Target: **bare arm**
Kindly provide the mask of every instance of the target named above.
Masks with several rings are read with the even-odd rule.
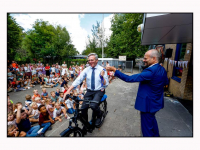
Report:
[[[19,124],[21,120],[21,113],[22,105],[18,105],[17,110],[17,112],[16,123]]]
[[[70,92],[74,87],[72,84],[64,95],[63,100],[65,100],[67,94],[70,94]]]

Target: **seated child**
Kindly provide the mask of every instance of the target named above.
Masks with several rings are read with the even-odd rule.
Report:
[[[65,93],[61,92],[60,91],[59,102],[61,106],[65,106],[64,103],[65,100],[63,100],[64,94]]]
[[[58,87],[56,90],[56,94],[55,92],[56,96],[59,96],[60,90]]]
[[[36,104],[37,102],[38,107],[43,104],[44,106],[45,100],[41,100],[41,98],[40,97],[36,97],[35,100]]]
[[[26,132],[26,136],[29,137],[34,137],[38,135],[37,132],[39,131],[40,127],[39,125],[33,126],[31,126],[31,124],[29,120],[28,115],[22,108],[23,107],[22,105],[18,105],[17,108],[16,123],[18,128],[20,132],[22,131]]]
[[[26,136],[26,132],[23,131],[19,132],[19,131],[15,125],[8,125],[7,132],[7,136],[10,137],[19,137],[17,136],[21,137],[25,137]]]
[[[64,104],[66,108],[68,113],[71,114],[73,114],[75,111],[75,104],[74,100],[73,100],[69,97],[65,102]],[[73,96],[73,93],[70,93],[70,96]]]
[[[32,77],[32,81],[31,84],[35,85],[40,83],[38,82],[40,82],[38,77],[37,77],[35,73]]]
[[[56,97],[55,91],[51,91],[50,93],[51,95],[50,99],[51,98],[53,106],[56,102],[58,102],[59,97],[57,95]]]
[[[62,93],[65,89],[64,90],[64,85],[67,85],[69,80],[68,81],[67,77],[64,77],[64,80],[61,85],[61,91]]]
[[[68,115],[67,117],[66,110],[64,107],[60,106],[61,105],[57,102],[56,104],[55,102],[55,108],[53,114],[53,118],[55,118],[55,121],[58,120],[61,122],[62,121],[61,117],[62,115],[61,114],[63,113],[66,119],[70,119],[70,118]]]
[[[16,115],[13,113],[9,113],[8,116],[8,120],[7,118],[8,122],[8,125],[15,125],[16,127]]]
[[[32,101],[34,102],[36,97],[40,97],[39,93],[38,95],[38,90],[36,89],[34,89],[33,92],[34,95],[32,97]]]
[[[52,124],[56,122],[51,118],[51,117],[48,112],[45,106],[46,105],[40,105],[38,108],[38,109],[40,113],[39,120],[39,124],[42,128],[43,126],[43,128],[39,135],[38,136],[44,137],[44,134],[46,131],[51,125]]]
[[[7,110],[8,112],[6,113],[13,113],[14,109],[14,105],[12,101],[9,99],[8,98],[7,106]]]
[[[26,100],[25,103],[25,107],[28,111],[29,110],[28,106],[26,104],[27,102],[30,106],[32,102],[31,97],[31,95],[27,95],[25,96]]]
[[[30,106],[32,109],[30,113],[29,118],[30,122],[39,122],[39,115],[38,106],[36,102],[33,102]]]
[[[42,100],[46,100],[48,97],[48,91],[47,93],[46,88],[44,88],[42,89],[41,98]]]
[[[46,108],[50,116],[53,118],[53,114],[54,108],[52,105],[52,101],[49,97],[48,99],[47,97],[46,101],[45,105],[46,103]]]
[[[65,85],[64,88],[65,89],[63,93],[66,93],[68,89],[68,86]]]

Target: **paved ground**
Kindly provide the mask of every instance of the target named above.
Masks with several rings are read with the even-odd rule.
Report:
[[[96,129],[91,133],[86,134],[89,137],[137,137],[142,136],[141,132],[140,121],[140,112],[134,109],[135,99],[137,92],[139,83],[127,83],[117,79],[110,84],[106,90],[108,107],[108,113],[105,119],[104,123],[100,129]],[[165,97],[165,105],[164,109],[160,110],[156,115],[160,132],[160,136],[166,137],[166,136],[170,137],[173,136],[177,137],[182,136],[190,137],[193,136],[193,118],[184,106],[175,99]],[[61,132],[68,127],[69,121],[63,118],[63,122],[57,122],[52,125],[52,130],[46,132],[44,136],[51,137],[59,137]],[[13,92],[9,93],[11,99],[14,103],[19,102],[24,103],[25,99],[25,95],[28,94],[33,95],[33,87],[32,89],[24,91],[17,92]],[[41,95],[41,90],[38,84],[36,87]],[[48,93],[49,92],[57,88],[47,88]],[[138,73],[138,69],[134,69],[133,74]],[[91,116],[92,111],[89,111],[89,119]]]

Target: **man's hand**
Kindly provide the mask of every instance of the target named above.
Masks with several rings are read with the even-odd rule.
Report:
[[[104,76],[105,73],[104,70],[102,70],[100,75],[103,76]]]
[[[52,118],[50,121],[53,125],[55,122]]]
[[[18,110],[21,110],[23,106],[20,104],[17,106]]]
[[[111,71],[115,72],[116,70],[116,68],[111,66],[107,67],[106,68],[107,71]]]

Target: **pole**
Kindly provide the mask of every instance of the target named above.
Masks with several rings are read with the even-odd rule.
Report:
[[[103,58],[104,52],[103,43],[104,41],[103,42],[104,38],[104,28],[103,24],[105,23],[103,23],[104,17],[104,13],[102,16],[102,61],[103,63]]]

